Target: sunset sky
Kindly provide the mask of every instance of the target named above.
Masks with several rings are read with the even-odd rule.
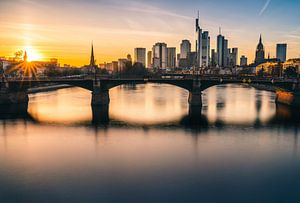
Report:
[[[259,34],[262,33],[264,43],[266,47],[266,53],[270,52],[271,57],[275,56],[276,43],[288,43],[288,58],[300,57],[300,0],[184,0],[71,0],[0,0],[0,56],[12,56],[18,49],[26,50],[36,58],[42,58],[46,60],[53,57],[58,59],[61,64],[83,65],[89,63],[90,47],[91,41],[94,41],[95,57],[98,63],[107,62],[125,57],[129,53],[133,55],[133,47],[143,47],[150,49],[155,42],[166,42],[169,46],[178,48],[182,39],[189,39],[194,43],[194,19],[199,9],[201,14],[201,26],[210,32],[211,40],[211,48],[216,48],[216,38],[219,26],[223,27],[221,32],[228,38],[230,47],[239,47],[239,55],[247,55],[251,63],[254,59],[255,49],[258,42]]]

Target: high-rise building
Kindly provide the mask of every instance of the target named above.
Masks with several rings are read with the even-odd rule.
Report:
[[[180,46],[180,58],[183,59],[187,59],[188,53],[192,52],[191,51],[191,44],[189,40],[182,40],[182,42]]]
[[[134,51],[134,63],[140,63],[144,65],[142,66],[146,66],[146,49],[144,48],[135,48]]]
[[[171,48],[167,48],[167,68],[169,68],[174,69],[176,66],[176,48],[174,47],[169,47]]]
[[[257,45],[256,54],[255,60],[255,64],[260,64],[265,62],[265,53],[264,46],[262,42],[262,37],[260,34],[259,44]]]
[[[246,56],[242,55],[240,59],[240,66],[247,66],[248,64],[248,60]]]
[[[229,65],[229,53],[230,51],[228,49],[228,40],[226,39],[224,39],[223,54],[223,66],[226,67]]]
[[[285,62],[287,57],[287,44],[277,44],[276,51],[276,58],[280,60],[281,62]]]
[[[199,67],[203,66],[202,65],[202,30],[200,26],[200,16],[198,11],[198,18],[196,20],[196,45],[197,61],[196,66]]]
[[[209,33],[208,31],[204,31],[202,34],[202,67],[206,67],[210,66],[210,38]]]
[[[197,53],[195,52],[191,52],[188,54],[188,58],[187,63],[188,67],[193,67],[196,61],[197,57]]]
[[[218,36],[217,37],[217,64],[219,67],[223,67],[224,65],[224,43],[225,39],[224,36],[221,35],[221,30],[220,28],[220,32]]]
[[[152,55],[152,51],[148,51],[147,56],[147,68],[152,68],[153,59]]]
[[[153,47],[153,68],[164,69],[166,69],[167,65],[167,44],[163,43],[156,43]]]
[[[216,66],[218,63],[217,59],[218,57],[217,53],[214,48],[213,50],[212,48],[211,53],[211,62],[210,62],[212,67],[216,67]]]
[[[128,57],[127,59],[118,59],[118,72],[120,72],[124,71],[125,67],[126,69],[126,64],[132,61],[129,61]]]
[[[233,49],[228,49],[230,50],[229,53],[229,66],[232,67],[237,66],[238,56],[238,48],[231,48]]]
[[[209,33],[208,31],[204,31],[204,33],[202,29],[200,26],[200,17],[198,12],[198,17],[196,20],[196,51],[197,55],[196,66],[201,67],[208,67],[210,64],[210,40]]]

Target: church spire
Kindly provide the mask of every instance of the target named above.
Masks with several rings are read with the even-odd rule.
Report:
[[[90,64],[91,67],[95,67],[95,61],[94,54],[93,43],[92,41],[91,47],[91,51]]]
[[[260,34],[260,36],[259,43],[262,44],[262,34]]]
[[[23,58],[24,62],[27,62],[28,58],[27,51],[25,49],[24,57]]]

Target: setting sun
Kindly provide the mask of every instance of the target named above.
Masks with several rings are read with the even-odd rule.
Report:
[[[29,46],[25,48],[25,50],[27,53],[27,55],[28,59],[26,59],[30,62],[35,61],[42,61],[43,59],[43,58],[42,54],[37,51],[37,50],[30,46]]]

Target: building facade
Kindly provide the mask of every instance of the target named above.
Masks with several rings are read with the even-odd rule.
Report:
[[[167,67],[167,44],[165,43],[156,43],[153,47],[153,68],[162,69],[166,69]]]
[[[176,68],[176,48],[174,47],[169,47],[171,48],[167,48],[167,68],[174,69]]]
[[[287,44],[277,44],[276,49],[276,58],[280,60],[281,62],[285,62],[287,59]]]
[[[210,38],[209,33],[208,31],[204,31],[202,34],[202,67],[209,67],[210,65]]]
[[[264,46],[262,42],[262,36],[260,35],[259,43],[258,43],[255,56],[255,64],[257,64],[257,65],[265,62],[265,53]]]
[[[147,68],[152,68],[152,67],[153,63],[152,65],[153,61],[152,51],[148,51],[147,54]]]
[[[240,59],[240,66],[247,66],[248,64],[248,60],[246,56],[242,55]]]
[[[191,44],[189,40],[182,40],[180,47],[180,58],[183,59],[187,59],[188,53],[192,52],[191,51]]]
[[[142,66],[146,66],[146,49],[144,48],[135,48],[134,51],[134,63],[139,63],[144,65]]]
[[[231,48],[233,49],[228,49],[230,50],[229,57],[229,65],[230,67],[234,67],[238,65],[237,62],[238,64],[238,48]]]

